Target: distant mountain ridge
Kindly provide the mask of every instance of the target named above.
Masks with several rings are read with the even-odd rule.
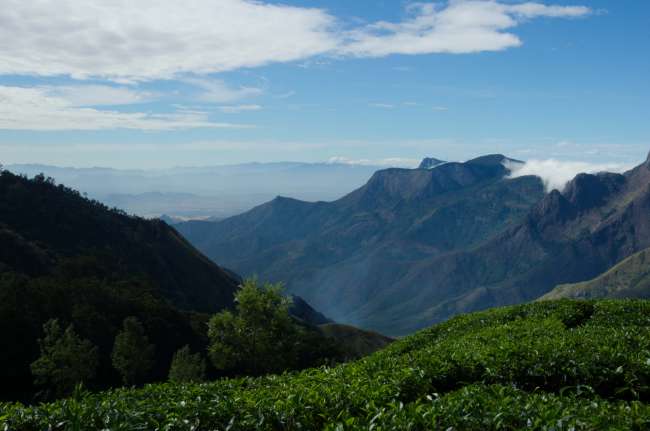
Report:
[[[489,155],[462,163],[447,163],[432,169],[387,169],[376,172],[364,186],[336,201],[311,203],[283,197],[279,197],[248,212],[216,223],[190,222],[177,225],[179,231],[207,255],[245,275],[256,274],[263,279],[286,282],[289,291],[304,298],[316,308],[335,320],[377,330],[392,335],[401,334],[413,329],[394,325],[392,321],[412,314],[413,310],[388,311],[407,301],[400,293],[409,274],[432,258],[474,247],[520,221],[532,206],[541,200],[544,194],[542,181],[535,177],[508,179],[509,171],[504,165],[509,159],[501,155]],[[415,328],[431,322],[423,319]]]
[[[225,218],[248,210],[271,199],[278,194],[288,195],[309,201],[338,199],[351,189],[362,185],[380,167],[345,163],[323,163],[278,162],[274,163],[252,163],[195,167],[181,167],[165,169],[136,169],[80,168],[25,164],[4,166],[8,170],[17,174],[25,174],[30,177],[42,173],[111,207],[117,207],[129,213],[149,218],[166,215],[188,219],[201,219],[209,217]]]

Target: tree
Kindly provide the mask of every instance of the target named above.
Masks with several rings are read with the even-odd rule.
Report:
[[[173,382],[200,382],[205,380],[206,368],[206,363],[200,353],[192,354],[188,344],[175,353],[173,357],[169,373],[169,380]]]
[[[131,385],[139,383],[143,381],[151,370],[154,364],[154,354],[155,350],[154,346],[150,343],[143,327],[137,318],[133,317],[128,317],[123,322],[123,330],[116,336],[112,354],[112,363],[114,367],[121,375],[125,385]]]
[[[31,370],[37,384],[45,385],[54,390],[57,396],[62,396],[70,393],[76,385],[90,381],[95,375],[99,362],[98,349],[89,341],[81,338],[76,334],[71,324],[63,332],[58,320],[50,319],[43,326],[44,337],[39,340],[41,356],[31,364]]]
[[[290,299],[282,295],[282,285],[269,284],[259,287],[256,280],[247,280],[235,295],[235,311],[223,311],[212,317],[209,323],[209,357],[217,369],[256,375],[267,372],[279,372],[293,367],[296,362],[296,347],[300,329],[289,313]]]

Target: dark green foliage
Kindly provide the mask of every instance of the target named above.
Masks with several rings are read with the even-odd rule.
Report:
[[[51,319],[43,325],[43,338],[38,340],[41,354],[39,358],[31,364],[31,370],[37,384],[52,388],[58,396],[70,394],[76,385],[88,382],[94,378],[98,365],[98,349],[87,340],[81,339],[70,324],[63,332],[57,319]]]
[[[119,429],[342,430],[417,430],[440,429],[469,430],[506,430],[521,429],[552,430],[649,429],[650,420],[650,301],[618,301],[586,302],[558,301],[503,308],[458,317],[393,343],[385,349],[359,361],[334,367],[325,367],[277,376],[220,380],[213,383],[196,385],[164,384],[92,394],[35,407],[13,404],[0,406],[0,422],[4,421],[9,430],[63,429],[67,424],[79,424],[78,429]]]
[[[149,337],[156,346],[156,357],[151,379],[166,380],[173,353],[188,343],[195,351],[207,347],[207,315],[184,311],[177,307],[213,313],[231,305],[237,281],[199,253],[164,223],[129,216],[83,197],[75,191],[56,184],[41,175],[32,180],[3,171],[0,175],[0,320],[0,333],[4,334],[0,358],[0,399],[31,400],[38,388],[34,387],[30,366],[39,356],[38,338],[42,337],[42,325],[50,319],[58,319],[62,325],[73,324],[77,333],[98,347],[99,361],[96,376],[88,385],[95,390],[121,384],[121,379],[110,363],[114,339],[124,319],[134,315],[145,325]]]
[[[134,317],[129,317],[124,320],[122,331],[117,334],[114,345],[111,357],[113,366],[121,375],[125,385],[130,385],[143,382],[149,375],[154,364],[155,346],[150,343],[144,328],[138,319]]]
[[[339,354],[332,340],[323,336],[315,329],[301,324],[290,315],[289,310],[292,300],[282,294],[282,286],[267,284],[259,286],[256,280],[247,280],[235,296],[235,311],[222,311],[210,319],[208,333],[210,338],[209,357],[216,368],[232,373],[254,375],[300,368],[310,365],[315,365],[315,361],[321,361],[325,358],[336,358]]]
[[[123,211],[108,208],[99,202],[86,199],[76,191],[54,183],[52,179],[36,176],[32,181],[5,171],[0,174],[0,232],[5,230],[15,237],[14,243],[28,259],[13,259],[10,253],[0,252],[0,271],[5,263],[11,270],[33,276],[53,273],[61,270],[62,260],[75,257],[77,265],[65,269],[66,275],[80,277],[90,276],[105,279],[122,279],[141,274],[150,280],[159,294],[183,308],[206,312],[214,312],[232,304],[232,295],[238,284],[219,267],[213,264],[185,241],[174,229],[159,221],[127,216]]]
[[[206,364],[205,360],[200,353],[192,353],[189,346],[186,345],[174,354],[169,373],[169,379],[171,382],[182,383],[195,383],[204,381],[206,377]]]
[[[33,379],[29,365],[39,357],[38,338],[42,337],[42,326],[48,319],[57,318],[62,322],[73,324],[76,332],[83,338],[89,340],[98,347],[99,363],[95,379],[85,385],[97,389],[123,384],[121,378],[111,365],[111,354],[115,338],[125,318],[135,315],[144,324],[151,342],[156,345],[156,362],[151,376],[152,380],[166,380],[173,353],[187,343],[195,350],[205,349],[207,345],[207,315],[180,312],[158,297],[148,282],[136,278],[117,282],[103,281],[91,278],[47,277],[33,278],[15,274],[5,273],[0,276],[0,330],[3,335],[3,351],[0,357],[0,398],[30,400],[38,388],[32,386]]]

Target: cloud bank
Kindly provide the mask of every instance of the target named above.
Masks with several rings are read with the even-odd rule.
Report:
[[[451,0],[447,2],[418,3],[409,7],[409,16],[401,22],[379,22],[350,28],[323,9],[300,7],[250,0],[83,0],[4,0],[0,12],[0,74],[55,76],[60,75],[81,79],[93,77],[127,82],[174,78],[183,74],[201,75],[306,59],[319,55],[369,57],[379,57],[394,54],[468,53],[502,50],[519,46],[523,43],[512,30],[527,20],[541,17],[556,18],[573,18],[588,15],[592,10],[583,6],[549,6],[534,2],[514,4],[487,0]]]
[[[515,178],[529,175],[533,175],[541,178],[547,191],[556,190],[563,191],[568,182],[580,173],[617,172],[623,172],[629,169],[630,166],[618,164],[598,164],[574,161],[562,161],[554,159],[548,159],[544,160],[530,160],[522,164],[516,163],[510,163],[505,166],[511,171],[510,178]]]
[[[348,165],[371,166],[391,167],[414,168],[418,166],[420,162],[420,159],[402,158],[398,157],[378,159],[354,159],[342,156],[335,156],[337,157],[332,157],[326,162],[329,164],[344,164]]]
[[[103,105],[103,97],[95,95],[90,101],[86,99],[91,96],[78,97],[83,93],[83,89],[60,89],[56,91],[48,87],[25,88],[21,87],[0,86],[0,130],[28,130],[47,131],[80,130],[130,129],[147,130],[174,130],[194,128],[235,128],[249,126],[227,123],[218,123],[210,121],[207,113],[198,111],[180,110],[170,113],[121,112],[83,107],[78,105]],[[125,93],[124,97],[130,100],[132,95]]]

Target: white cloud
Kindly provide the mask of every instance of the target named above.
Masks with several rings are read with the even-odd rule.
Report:
[[[327,163],[334,164],[344,164],[353,165],[374,166],[395,167],[414,168],[420,164],[421,160],[417,159],[403,158],[396,157],[392,158],[374,159],[355,159],[339,156],[329,158]]]
[[[218,108],[221,112],[231,114],[235,114],[244,112],[257,111],[261,110],[262,106],[254,104],[252,105],[239,105],[225,106],[221,106]]]
[[[434,106],[432,109],[435,111],[441,112],[448,111],[448,108],[443,106]]]
[[[79,78],[92,76],[124,80],[144,80],[168,78],[187,72],[202,74],[259,66],[273,62],[284,62],[302,59],[335,49],[337,41],[331,30],[335,22],[331,16],[319,9],[295,7],[245,0],[83,0],[4,0],[0,9],[0,74],[68,75]]]
[[[296,92],[292,90],[287,92],[275,95],[274,98],[279,99],[287,99],[294,96],[296,93]]]
[[[387,103],[370,103],[369,105],[370,107],[386,109],[391,109],[395,108],[395,105]]]
[[[342,53],[364,57],[380,57],[392,54],[418,54],[447,53],[460,54],[487,51],[498,51],[520,46],[522,42],[519,37],[508,31],[518,26],[524,20],[540,17],[571,18],[587,15],[592,10],[581,6],[547,6],[539,3],[505,4],[494,1],[478,0],[450,0],[445,7],[440,7],[438,3],[416,3],[409,8],[412,15],[410,19],[398,23],[386,22],[379,22],[348,32],[346,44],[339,49]]]
[[[172,130],[194,128],[217,128],[250,127],[236,124],[211,122],[206,113],[198,111],[178,110],[172,113],[164,114],[145,113],[141,112],[127,113],[110,110],[102,110],[79,107],[72,101],[68,100],[61,96],[52,95],[49,88],[31,88],[0,86],[0,130],[31,130],[46,131],[79,130],[133,129],[146,130]]]
[[[241,86],[243,87],[234,88],[230,86],[223,81],[218,79],[188,78],[183,81],[201,89],[202,91],[197,97],[198,100],[210,103],[226,103],[248,98],[259,96],[264,93],[261,88]]]
[[[508,164],[506,167],[511,170],[510,178],[515,178],[530,175],[541,177],[547,191],[555,189],[562,191],[565,187],[567,183],[580,173],[617,172],[622,172],[628,170],[630,166],[619,164],[599,164],[575,161],[562,161],[555,159],[547,159],[543,160],[530,160],[522,164]]]
[[[109,86],[105,85],[71,85],[69,86],[54,86],[42,87],[48,96],[64,99],[72,106],[91,106],[114,105],[123,105],[139,103],[150,101],[156,97],[154,94],[135,90],[130,88]]]
[[[123,82],[174,78],[186,74],[199,75],[260,66],[271,63],[307,60],[318,55],[376,57],[398,54],[465,53],[502,50],[519,46],[523,42],[511,31],[524,21],[538,17],[569,18],[584,16],[592,10],[582,6],[549,6],[534,2],[515,4],[486,0],[452,0],[448,2],[419,3],[410,7],[410,17],[402,22],[379,22],[366,26],[347,28],[338,19],[321,9],[297,7],[252,0],[40,0],[4,0],[0,9],[0,74],[87,77],[103,78]],[[216,102],[224,103],[218,88],[214,92]]]

